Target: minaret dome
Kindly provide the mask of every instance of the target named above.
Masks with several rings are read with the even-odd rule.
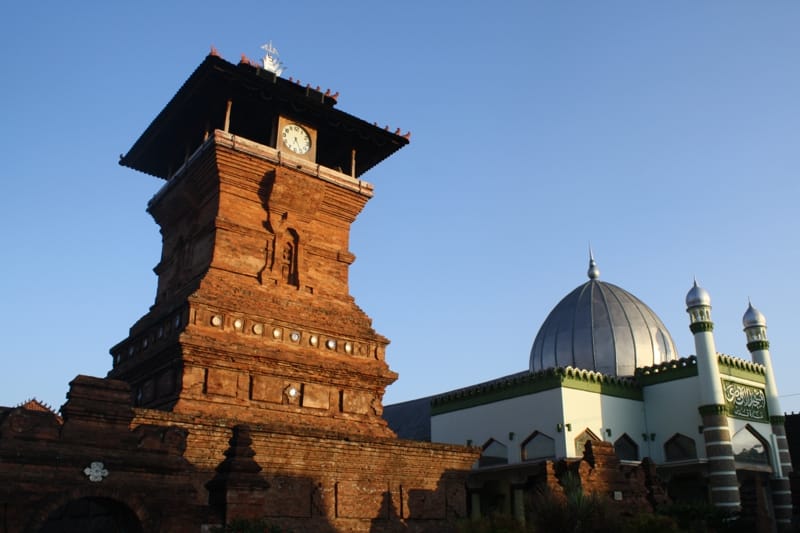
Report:
[[[752,327],[766,327],[766,320],[764,315],[749,303],[746,311],[743,316],[743,327],[746,329]]]
[[[698,285],[695,279],[693,286],[688,293],[686,297],[686,306],[689,308],[700,306],[711,306],[711,299],[708,291]]]

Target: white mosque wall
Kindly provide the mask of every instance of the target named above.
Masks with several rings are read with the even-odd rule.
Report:
[[[639,458],[649,455],[648,442],[643,439],[646,434],[645,407],[641,400],[604,395],[594,392],[564,387],[539,392],[431,416],[431,441],[436,442],[484,446],[492,439],[507,447],[509,465],[522,461],[522,446],[533,433],[537,431],[555,440],[555,458],[583,456],[583,449],[576,445],[576,439],[587,429],[600,439],[613,443],[625,434],[635,442],[639,450]]]
[[[594,435],[603,440],[613,443],[622,436],[626,434],[638,445],[641,459],[644,448],[642,437],[645,428],[643,402],[639,400],[609,396],[582,390],[564,388],[564,421],[569,424],[566,446],[568,457],[579,457],[583,455],[583,449],[577,449],[575,440],[584,430],[589,429]]]
[[[555,457],[563,457],[567,455],[565,431],[560,433],[556,429],[558,424],[563,422],[563,408],[562,389],[556,388],[548,390],[431,416],[431,441],[436,442],[464,445],[468,442],[475,446],[484,446],[491,438],[507,447],[509,464],[521,462],[521,448],[524,441],[536,431],[544,434],[555,440]]]
[[[701,431],[702,419],[698,409],[701,404],[700,379],[696,376],[684,378],[650,385],[644,387],[645,420],[647,427],[645,432],[648,436],[648,443],[647,453],[643,455],[649,456],[656,464],[665,463],[664,444],[679,433],[694,440],[699,460],[705,458],[705,446]]]

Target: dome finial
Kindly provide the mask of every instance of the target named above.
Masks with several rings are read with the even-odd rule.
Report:
[[[589,249],[589,268],[587,274],[590,280],[594,280],[599,278],[600,272],[595,262],[592,249],[590,244]]]

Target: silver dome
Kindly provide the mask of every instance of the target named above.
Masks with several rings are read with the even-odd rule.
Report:
[[[746,329],[750,327],[766,327],[766,320],[764,315],[755,308],[749,302],[748,308],[745,313],[743,317],[743,327]]]
[[[688,309],[699,306],[711,306],[711,300],[709,292],[698,285],[695,279],[693,286],[687,294],[686,299],[686,305]]]
[[[632,376],[636,368],[650,366],[678,358],[677,350],[669,333],[664,324],[650,308],[640,300],[620,287],[596,279],[599,273],[592,259],[590,263],[589,281],[575,289],[560,301],[547,317],[534,340],[530,356],[530,371],[534,372],[549,368],[570,366],[616,376]]]

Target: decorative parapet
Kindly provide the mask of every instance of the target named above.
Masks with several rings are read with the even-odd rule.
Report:
[[[35,411],[42,412],[54,415],[61,421],[61,419],[58,415],[57,411],[53,407],[46,403],[42,402],[35,398],[31,398],[15,406],[21,408],[31,411]]]
[[[633,378],[606,375],[598,372],[570,367],[555,369],[562,374],[561,383],[563,387],[636,400],[643,400],[642,390]]]
[[[728,376],[764,384],[766,381],[765,367],[763,365],[747,360],[723,354],[718,354],[719,371],[722,376]]]
[[[649,367],[636,368],[635,376],[638,382],[643,386],[679,379],[697,376],[697,357],[693,355],[688,357],[670,361]],[[718,354],[718,364],[721,375],[737,378],[761,384],[765,383],[765,370],[764,366],[751,361],[723,354]]]
[[[697,360],[696,356],[690,356],[648,367],[637,368],[635,372],[635,378],[640,385],[644,386],[697,376]]]
[[[472,386],[448,392],[431,399],[431,415],[436,415],[541,392],[558,388],[566,388],[641,401],[643,397],[641,389],[634,379],[606,375],[598,372],[570,367],[560,367],[547,369],[535,373],[522,372]]]

